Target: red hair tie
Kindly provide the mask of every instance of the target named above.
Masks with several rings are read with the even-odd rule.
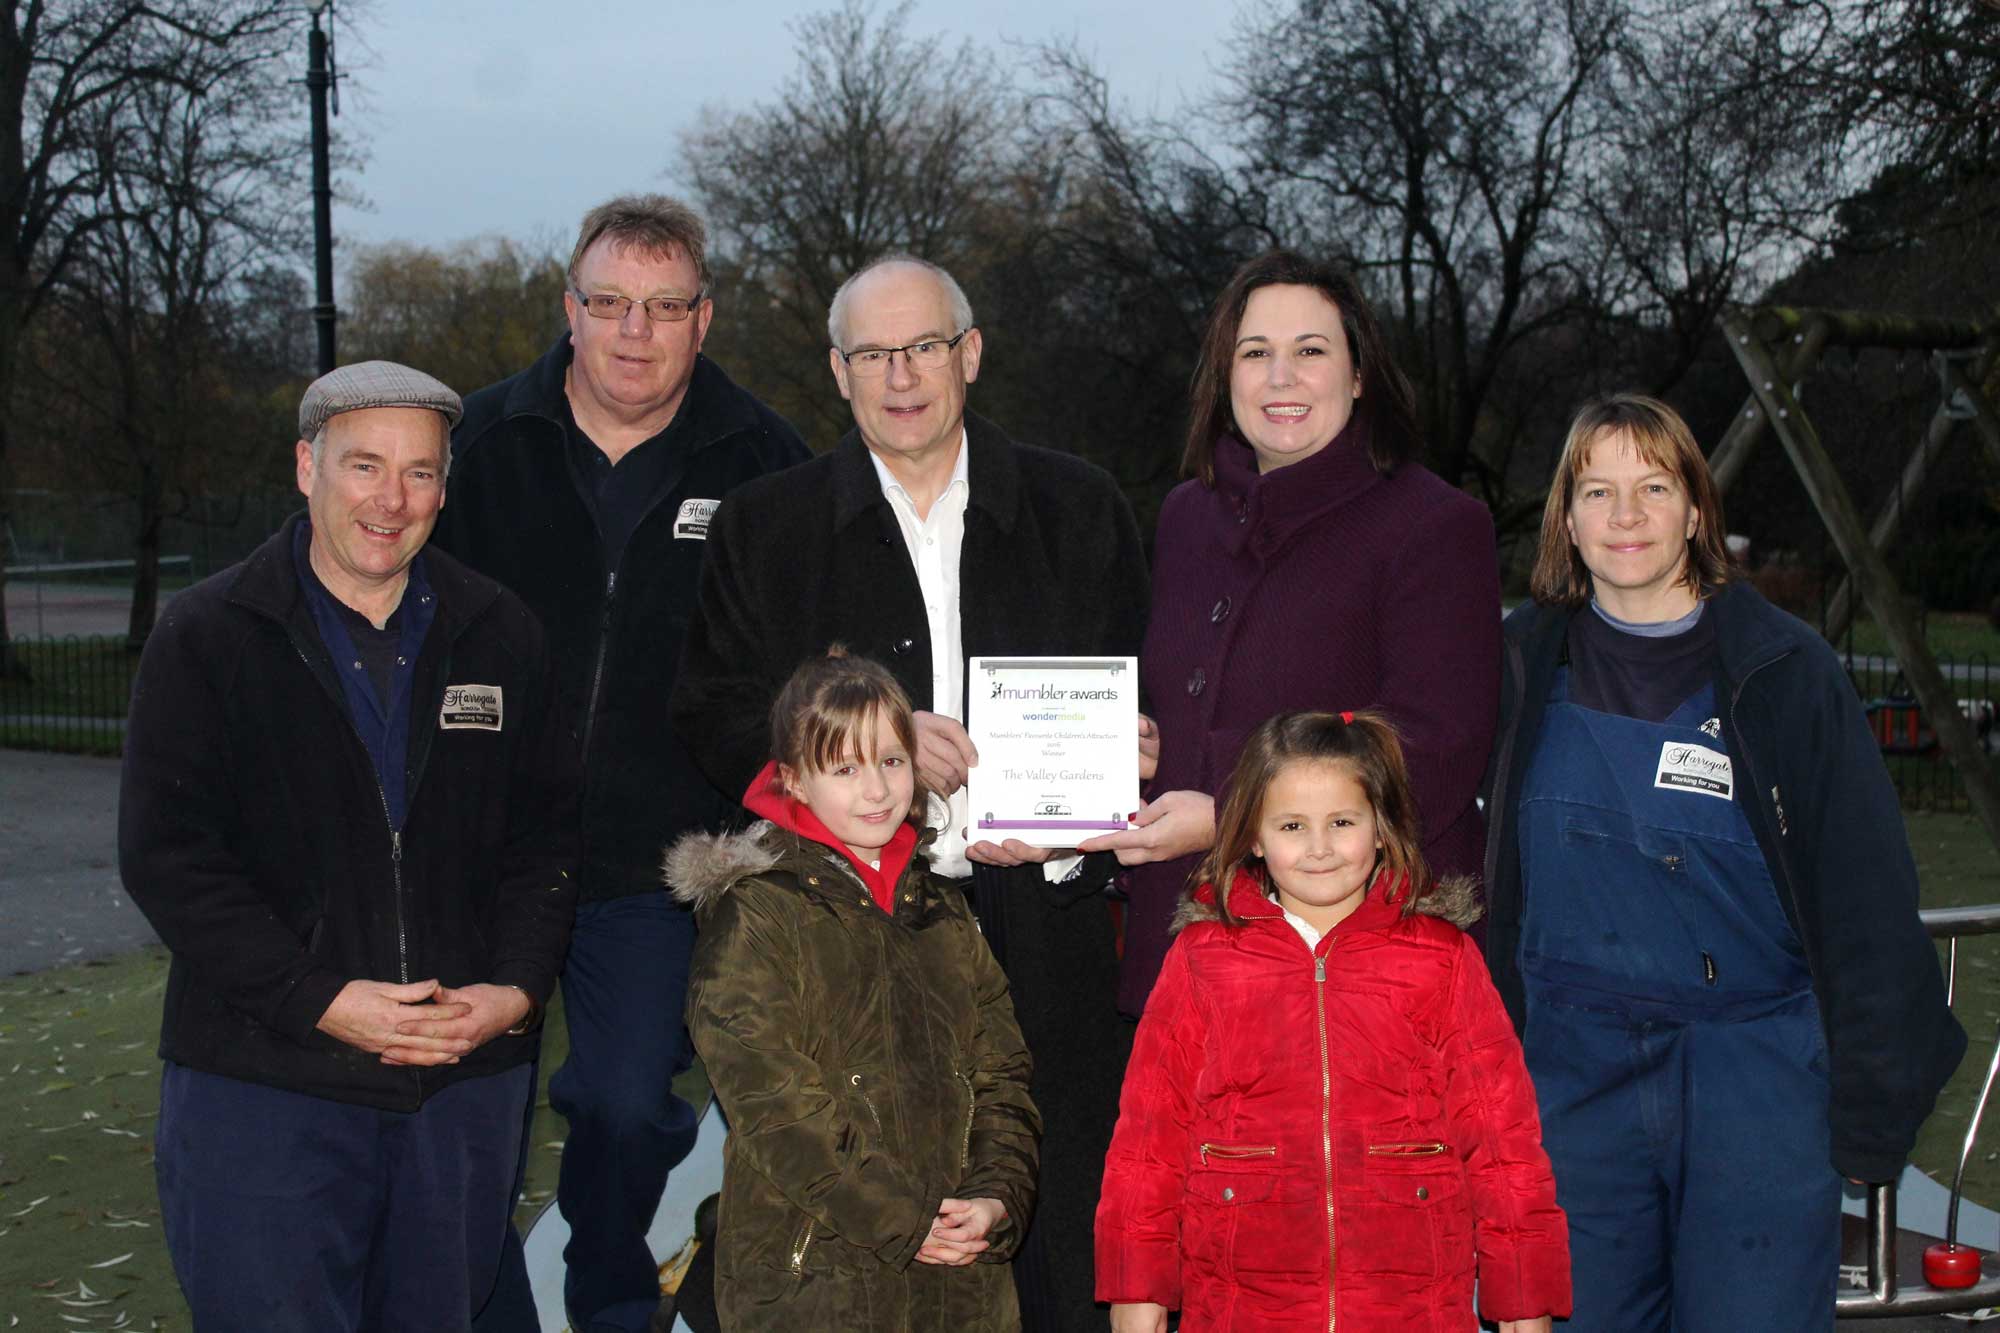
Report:
[[[1350,711],[1342,711],[1339,715],[1344,724],[1351,725],[1354,719],[1354,714]]]

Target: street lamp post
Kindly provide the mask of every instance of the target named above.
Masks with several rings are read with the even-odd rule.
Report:
[[[337,312],[334,302],[328,99],[334,83],[329,56],[329,39],[320,22],[322,14],[331,11],[331,0],[309,0],[308,7],[312,20],[306,81],[311,99],[311,137],[314,219],[315,299],[313,316],[316,328],[318,373],[322,375],[336,368],[335,331]]]

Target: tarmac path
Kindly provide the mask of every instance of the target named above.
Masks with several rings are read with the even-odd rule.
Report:
[[[113,759],[0,749],[0,975],[15,975],[117,954],[157,941],[156,935],[124,891],[116,870],[116,815],[119,763]]]

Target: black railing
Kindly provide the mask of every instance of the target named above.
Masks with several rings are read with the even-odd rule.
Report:
[[[1842,657],[1905,808],[1941,812],[1967,812],[1970,808],[1962,780],[1937,743],[1933,727],[1914,697],[1893,657],[1847,652]],[[2000,670],[1985,653],[1959,658],[1944,653],[1936,657],[1939,668],[1990,759],[2000,752]]]
[[[122,635],[14,637],[12,651],[26,670],[26,679],[0,678],[0,746],[112,755],[120,754],[132,680],[138,660]]]
[[[1973,1287],[1936,1288],[1916,1283],[1905,1285],[1900,1280],[1897,1246],[1898,1227],[1896,1186],[1892,1183],[1870,1185],[1867,1201],[1866,1289],[1843,1285],[1837,1296],[1837,1316],[1848,1319],[1967,1313],[2000,1303],[2000,1276],[1982,1275]],[[1956,1001],[1960,938],[2000,933],[2000,903],[1964,907],[1926,910],[1920,914],[1931,938],[1948,940],[1947,971],[1948,1002]],[[1973,1151],[1979,1111],[1975,1108],[1964,1147],[1965,1155]],[[1955,1191],[1963,1187],[1963,1159],[1952,1183]],[[1990,1085],[1994,1077],[1994,1066],[1989,1066],[1985,1082]],[[2000,1066],[2000,1047],[1992,1059]]]

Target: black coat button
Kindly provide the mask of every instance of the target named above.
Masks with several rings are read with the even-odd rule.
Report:
[[[1205,688],[1206,680],[1204,668],[1196,668],[1187,684],[1187,691],[1190,696],[1199,696]]]
[[[915,644],[913,639],[908,637],[897,640],[892,646],[892,651],[898,655],[906,655],[914,649]]]
[[[1220,623],[1229,615],[1231,608],[1231,600],[1226,594],[1214,606],[1211,613],[1211,623]]]

